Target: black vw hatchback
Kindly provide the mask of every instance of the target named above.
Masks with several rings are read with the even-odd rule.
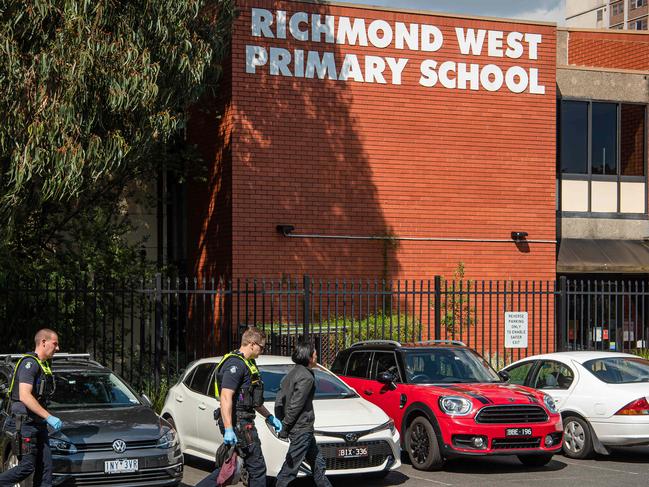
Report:
[[[52,367],[56,380],[56,390],[48,409],[63,421],[63,430],[51,436],[50,441],[53,457],[55,486],[83,486],[106,485],[126,487],[147,486],[176,486],[182,479],[183,459],[175,430],[155,413],[146,397],[141,396],[110,370],[91,360],[88,354],[58,354],[53,358]],[[4,399],[18,355],[0,355],[0,402]],[[0,437],[0,469],[5,470],[16,464],[17,458],[11,450],[11,434],[3,431]],[[8,417],[6,404],[1,404],[0,429]],[[29,480],[20,487],[32,486]]]

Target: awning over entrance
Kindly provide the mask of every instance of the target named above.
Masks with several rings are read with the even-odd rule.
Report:
[[[649,243],[641,240],[616,240],[594,239],[561,239],[557,268],[557,273],[649,273]]]

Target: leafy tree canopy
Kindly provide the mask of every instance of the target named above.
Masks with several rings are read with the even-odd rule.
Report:
[[[75,261],[79,270],[94,270],[79,262],[94,260],[108,267],[133,250],[124,247],[122,236],[131,229],[119,205],[139,183],[150,179],[170,151],[168,147],[185,125],[188,106],[197,101],[208,88],[215,88],[221,70],[220,61],[226,54],[234,7],[231,0],[0,0],[0,112],[4,115],[0,125],[0,264],[4,266],[48,266],[66,259]],[[187,156],[175,149],[174,161]]]

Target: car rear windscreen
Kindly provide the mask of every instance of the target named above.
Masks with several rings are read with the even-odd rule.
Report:
[[[595,359],[584,362],[583,366],[600,380],[606,383],[613,384],[636,383],[649,382],[649,361],[641,358],[627,357],[611,357]]]

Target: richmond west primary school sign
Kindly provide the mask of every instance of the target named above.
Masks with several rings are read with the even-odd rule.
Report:
[[[545,86],[539,84],[539,71],[537,67],[529,67],[529,62],[538,60],[539,46],[544,42],[541,34],[455,27],[453,35],[445,37],[441,29],[434,25],[386,21],[378,19],[370,22],[360,18],[298,12],[288,15],[286,11],[251,8],[251,37],[275,40],[277,44],[290,40],[295,43],[320,43],[325,45],[321,50],[292,49],[276,46],[246,45],[246,72],[253,75],[264,69],[272,76],[276,76],[401,85],[403,81],[403,74],[406,69],[417,69],[420,85],[424,87],[440,86],[448,89],[497,91],[506,90],[513,93],[545,94]],[[346,54],[332,51],[327,45],[373,47],[377,49],[390,49],[404,52],[404,57]],[[475,57],[496,59],[526,60],[528,65],[501,66],[497,62],[483,63],[471,62]],[[435,53],[450,45],[457,53],[457,60],[435,60]],[[417,62],[415,68],[410,68],[409,52],[432,53],[426,59]]]

